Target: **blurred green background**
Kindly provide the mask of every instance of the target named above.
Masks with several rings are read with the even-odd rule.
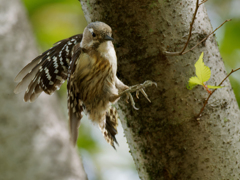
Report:
[[[89,180],[139,180],[131,155],[129,154],[129,150],[121,126],[118,128],[119,134],[117,137],[120,145],[116,151],[109,145],[105,141],[100,132],[100,130],[89,121],[85,117],[82,121],[78,142],[77,144],[83,161],[84,167],[88,175]],[[36,41],[39,45],[39,53],[40,53],[49,48],[56,42],[62,39],[67,38],[73,35],[81,33],[87,24],[82,11],[80,3],[76,0],[22,0],[24,4],[36,38]],[[211,22],[214,28],[218,27],[226,19],[234,19],[219,29],[216,34],[221,54],[227,70],[229,72],[233,69],[240,67],[240,13],[239,9],[240,5],[240,0],[210,0],[204,5],[206,5]],[[239,83],[240,72],[237,72],[230,77],[230,80],[239,104],[240,104],[240,81]],[[66,114],[66,85],[65,83],[58,93],[63,105],[64,111]]]
[[[212,25],[214,29],[216,28],[223,22],[227,19],[232,19],[232,20],[219,29],[216,33],[217,41],[219,45],[220,52],[224,62],[227,72],[229,72],[233,69],[240,68],[240,10],[239,12],[240,4],[240,0],[209,0],[206,4],[207,9]],[[240,71],[238,71],[233,74],[229,78],[232,86],[239,105],[240,105]]]

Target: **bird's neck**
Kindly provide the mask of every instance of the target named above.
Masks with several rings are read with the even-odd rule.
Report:
[[[111,41],[106,41],[102,43],[101,43],[97,49],[97,51],[100,55],[101,56],[105,59],[109,61],[111,65],[113,65],[115,68],[117,65],[117,59],[115,50],[113,45]]]
[[[114,51],[115,53],[114,47],[111,41],[106,41],[102,43],[98,46],[97,50],[100,54],[103,53],[111,53],[109,52]]]

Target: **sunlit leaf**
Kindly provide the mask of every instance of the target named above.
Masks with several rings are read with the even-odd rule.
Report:
[[[198,77],[194,76],[195,77],[191,77],[189,80],[189,83],[187,88],[190,90],[192,89],[197,85],[202,85],[201,82]]]
[[[214,89],[223,88],[220,86],[215,86],[207,85],[206,87],[205,82],[206,82],[210,79],[211,75],[211,71],[209,67],[205,65],[203,61],[203,56],[204,54],[203,51],[198,60],[195,64],[195,68],[196,74],[198,76],[194,76],[189,79],[187,88],[190,90],[191,90],[197,85],[202,85],[208,92],[208,89]]]
[[[206,82],[210,79],[211,75],[211,71],[210,68],[205,65],[203,61],[203,53],[204,55],[203,51],[199,58],[197,62],[195,64],[196,74],[199,79],[203,85],[204,82]]]

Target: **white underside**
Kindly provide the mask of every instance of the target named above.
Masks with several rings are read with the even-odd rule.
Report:
[[[116,73],[117,67],[117,60],[116,53],[114,47],[112,43],[112,41],[106,41],[102,43],[101,43],[98,48],[97,51],[98,49],[98,51],[101,55],[102,56],[109,60],[109,61],[113,68],[114,72],[115,73]]]

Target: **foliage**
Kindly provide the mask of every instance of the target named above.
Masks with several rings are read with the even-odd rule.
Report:
[[[197,85],[201,85],[202,86],[210,93],[209,89],[214,89],[221,88],[223,87],[219,86],[205,85],[206,82],[210,79],[211,75],[211,71],[209,67],[205,65],[203,61],[203,56],[204,54],[203,51],[198,60],[195,64],[196,76],[191,77],[189,80],[188,89],[191,90]]]

